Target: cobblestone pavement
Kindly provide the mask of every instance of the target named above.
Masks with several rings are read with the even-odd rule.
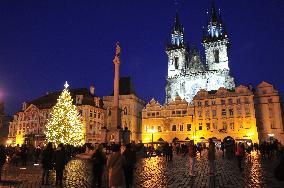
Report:
[[[240,173],[238,170],[235,160],[222,159],[220,153],[218,153],[216,163],[217,175],[213,177],[208,176],[209,170],[206,158],[206,153],[204,152],[202,156],[197,158],[196,167],[196,171],[197,173],[195,177],[189,175],[189,163],[188,157],[174,156],[173,162],[166,162],[164,157],[156,157],[141,159],[138,161],[134,180],[136,188],[144,188],[149,187],[158,188],[167,187],[171,188],[184,187],[217,187],[221,188],[240,187],[250,187],[271,188],[284,187],[284,182],[278,182],[273,176],[272,172],[279,160],[269,160],[262,159],[256,153],[252,153],[252,160],[244,160],[244,172]],[[3,171],[3,176],[4,183],[0,183],[0,187],[21,187],[25,188],[50,187],[54,187],[55,173],[51,172],[51,177],[50,186],[41,186],[41,166],[28,166],[27,169],[20,169],[20,167],[6,166]],[[91,187],[90,184],[92,175],[91,172],[91,163],[86,160],[75,159],[69,162],[64,173],[64,187],[71,188],[86,188]],[[107,178],[105,175],[104,182],[104,186],[107,187]]]

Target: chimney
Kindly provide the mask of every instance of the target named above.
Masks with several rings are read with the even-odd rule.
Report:
[[[90,88],[90,92],[93,96],[95,93],[95,89],[94,84],[91,84]]]

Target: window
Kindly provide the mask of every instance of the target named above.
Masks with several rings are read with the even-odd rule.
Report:
[[[152,116],[155,116],[155,112],[152,112]]]
[[[98,113],[98,118],[100,118],[100,113]]]
[[[89,127],[90,131],[92,129],[92,125],[90,123]]]
[[[210,123],[206,123],[206,126],[207,130],[210,130]]]
[[[223,122],[223,129],[226,130],[227,130],[227,123],[225,122]]]
[[[151,115],[151,113],[148,112],[147,115],[149,118]]]
[[[249,102],[249,98],[247,97],[245,97],[245,103],[248,104]]]
[[[221,101],[221,105],[225,105],[226,102],[224,102],[226,101],[222,99]]]
[[[179,67],[179,62],[178,64],[179,58],[177,57],[175,57],[174,60],[175,69],[178,69]]]
[[[269,116],[270,118],[273,117],[273,109],[271,108],[269,108]]]
[[[175,111],[172,111],[172,115],[175,115]]]
[[[209,106],[209,104],[207,100],[205,102],[205,106]]]
[[[200,101],[198,101],[198,106],[201,106],[202,104],[202,102]]]
[[[158,132],[162,132],[162,130],[161,126],[158,126]]]
[[[237,98],[237,104],[241,104],[241,99],[239,98]]]
[[[187,131],[191,131],[191,124],[187,124]]]
[[[250,109],[249,108],[245,108],[246,116],[249,116],[250,114]]]
[[[91,109],[90,111],[90,117],[94,116],[93,115],[93,113]]]
[[[206,112],[206,117],[209,118],[210,114],[208,110]]]
[[[201,117],[202,117],[202,111],[198,111],[198,116]]]
[[[176,125],[172,125],[172,131],[176,131]]]
[[[202,130],[202,123],[199,123],[199,130]]]
[[[230,129],[232,129],[233,131],[234,127],[234,123],[232,123],[234,122],[230,123]]]
[[[226,116],[226,109],[222,109],[222,116]]]
[[[269,98],[268,101],[268,103],[272,103],[272,98]]]
[[[271,123],[271,129],[275,129],[276,127],[275,126],[275,122],[273,120]]]
[[[229,109],[229,114],[231,117],[235,115],[234,114],[233,109]]]
[[[159,116],[161,114],[158,112],[156,112],[156,116]]]
[[[180,125],[180,131],[183,131],[183,125]]]
[[[217,129],[217,123],[214,122],[213,124],[213,128],[216,129]]]
[[[216,105],[216,101],[214,100],[212,100],[211,103],[212,105]]]
[[[233,100],[232,99],[228,99],[228,104],[231,105],[233,104]]]
[[[123,113],[125,114],[123,115],[127,115],[128,114],[128,110],[127,107],[124,107]]]
[[[217,116],[216,110],[212,110],[212,116],[215,117]]]
[[[179,111],[175,112],[179,115],[181,114],[181,111]]]
[[[182,114],[186,114],[187,112],[188,111],[184,110],[183,109]]]
[[[214,51],[214,57],[215,63],[219,63],[219,51],[220,50],[216,49]]]
[[[240,129],[244,128],[243,127],[243,125],[241,121],[239,124]]]
[[[148,126],[146,124],[145,128],[145,132],[149,131],[148,130]]]
[[[239,108],[237,108],[238,116],[241,116],[242,115],[241,108],[237,107]]]

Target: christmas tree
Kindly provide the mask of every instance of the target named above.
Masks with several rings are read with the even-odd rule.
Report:
[[[51,115],[47,122],[46,126],[46,130],[45,134],[48,142],[52,142],[58,145],[61,143],[76,146],[82,145],[84,140],[83,137],[83,129],[82,118],[79,114],[75,105],[72,104],[73,101],[70,94],[68,90],[68,82],[65,83],[65,88],[57,100],[56,105],[52,108]]]

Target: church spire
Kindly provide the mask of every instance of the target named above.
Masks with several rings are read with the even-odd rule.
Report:
[[[174,19],[174,23],[171,35],[171,41],[167,46],[167,48],[171,48],[170,49],[174,48],[185,47],[184,36],[184,29],[180,21],[179,16],[177,11]]]
[[[217,40],[227,38],[227,33],[225,30],[225,29],[222,18],[219,11],[216,10],[216,7],[214,2],[213,0],[212,5],[210,11],[208,12],[207,13],[209,17],[208,18],[207,24],[205,27],[206,30],[203,35],[203,42],[205,42]]]

